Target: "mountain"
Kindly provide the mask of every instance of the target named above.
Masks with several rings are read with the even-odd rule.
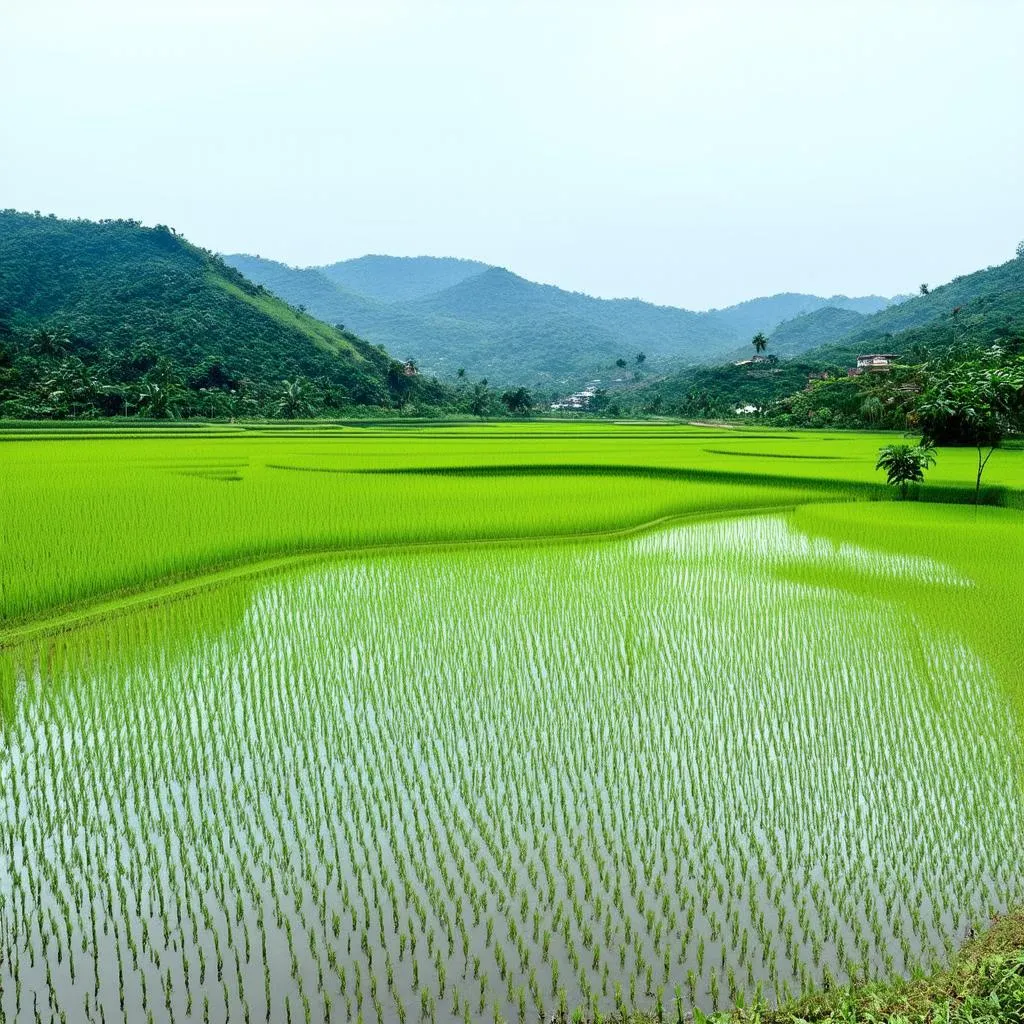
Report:
[[[347,325],[349,320],[363,320],[378,312],[385,313],[383,304],[345,289],[330,280],[322,270],[317,268],[298,269],[273,261],[251,256],[235,255],[226,257],[224,262],[245,277],[285,300],[291,306],[309,311],[326,323]]]
[[[784,294],[703,313],[630,299],[601,299],[529,281],[505,269],[464,260],[370,256],[325,267],[297,269],[256,257],[237,254],[224,257],[227,263],[291,303],[303,306],[323,320],[342,324],[404,358],[412,357],[427,371],[449,376],[464,367],[472,376],[559,390],[592,378],[622,376],[615,363],[620,358],[637,371],[636,355],[643,352],[645,372],[722,359],[759,330],[770,331],[784,320],[831,303],[873,310],[889,301],[877,297],[825,299],[811,295]]]
[[[5,211],[0,214],[0,407],[9,416],[143,412],[150,415],[272,412],[286,381],[310,381],[304,394],[292,394],[291,412],[306,411],[313,405],[339,410],[351,405],[392,406],[409,402],[443,404],[445,388],[409,373],[384,352],[350,332],[339,330],[291,307],[220,260],[164,226],[150,228],[133,221],[88,222]]]
[[[1024,258],[1016,258],[1005,263],[954,278],[951,282],[879,312],[863,321],[857,328],[832,341],[850,347],[858,347],[884,340],[898,352],[914,344],[940,347],[952,344],[967,336],[979,342],[989,342],[1024,333]]]
[[[787,358],[800,354],[836,338],[858,330],[868,318],[865,314],[851,309],[829,305],[782,323],[770,335],[768,351],[777,356]]]
[[[723,415],[739,404],[764,405],[803,391],[812,373],[829,372],[844,381],[858,354],[875,351],[897,352],[905,363],[919,364],[958,353],[968,355],[998,343],[1008,352],[1019,348],[1024,337],[1024,257],[956,278],[952,282],[867,315],[828,306],[783,323],[769,337],[768,354],[778,356],[778,361],[736,366],[731,362],[714,367],[691,367],[622,389],[613,395],[612,407],[631,412],[668,412],[684,415]],[[736,352],[748,359],[752,350],[743,347]]]
[[[328,279],[345,290],[385,302],[396,302],[418,299],[453,286],[471,277],[490,269],[488,264],[471,260],[422,256],[418,257],[394,257],[378,255],[367,255],[356,259],[340,262],[319,268]]]
[[[891,351],[919,362],[962,344],[985,347],[1001,341],[1024,336],[1024,259],[1019,258],[960,277],[925,294],[909,297],[870,316],[848,323],[837,317],[829,329],[824,320],[802,323],[807,318],[799,318],[788,325],[783,345],[775,346],[778,332],[772,336],[769,351],[784,357],[800,353],[803,359],[825,365],[851,365],[857,354],[869,351]],[[808,341],[814,334],[819,337],[818,344],[808,347],[793,336],[803,334]]]
[[[772,296],[752,299],[720,310],[709,311],[747,339],[759,331],[768,333],[782,323],[827,307],[852,311],[864,314],[871,314],[888,307],[894,300],[872,295],[852,298],[842,295],[835,295],[829,298],[799,293],[781,293]]]

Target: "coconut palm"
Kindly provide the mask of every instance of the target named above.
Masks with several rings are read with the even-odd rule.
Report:
[[[275,407],[278,417],[288,419],[307,417],[313,415],[313,407],[306,395],[303,383],[299,378],[293,381],[283,380],[281,393]]]
[[[755,348],[756,355],[764,352],[768,344],[768,338],[763,334],[765,333],[759,331],[753,338],[751,343]]]

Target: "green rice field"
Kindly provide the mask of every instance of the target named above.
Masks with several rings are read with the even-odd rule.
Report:
[[[544,423],[503,425],[90,428],[14,428],[0,432],[0,823],[0,1019],[58,1021],[523,1021],[663,1008],[664,1016],[788,998],[854,981],[912,975],[945,964],[972,928],[1024,899],[1024,451],[999,450],[990,463],[980,509],[972,507],[974,450],[944,449],[915,501],[893,502],[873,464],[886,435]]]

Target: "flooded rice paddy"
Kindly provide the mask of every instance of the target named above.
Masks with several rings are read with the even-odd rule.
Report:
[[[844,582],[867,577],[942,595],[974,585],[942,561],[811,538],[782,513],[684,526],[618,542],[351,558],[224,588],[3,653],[4,741],[0,759],[0,1014],[2,1019],[259,1021],[532,1020],[563,1008],[715,1007],[929,967],[945,960],[972,924],[1024,897],[1020,735],[991,670],[958,636],[929,629],[909,606],[866,595]],[[798,579],[805,564],[815,565],[817,583]]]

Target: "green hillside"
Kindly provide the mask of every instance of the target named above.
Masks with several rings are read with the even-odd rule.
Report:
[[[1024,259],[1017,258],[1006,263],[958,277],[949,283],[863,318],[848,329],[841,330],[842,322],[837,320],[832,336],[823,336],[817,346],[804,350],[804,357],[816,362],[850,364],[858,353],[874,350],[890,350],[914,361],[921,362],[960,344],[988,345],[1024,334]],[[789,353],[772,345],[769,350],[784,356]]]
[[[769,350],[779,357],[791,357],[821,345],[836,338],[857,330],[868,317],[854,310],[831,306],[827,306],[820,309],[784,322],[771,332]]]
[[[559,390],[593,378],[616,377],[618,358],[633,366],[637,353],[644,352],[647,369],[655,372],[722,359],[760,330],[771,331],[783,321],[831,303],[872,312],[890,301],[877,297],[827,299],[791,293],[753,300],[725,309],[702,313],[630,299],[607,300],[532,282],[501,268],[464,260],[371,256],[319,268],[296,269],[258,257],[234,255],[224,258],[231,265],[294,305],[302,305],[321,319],[344,325],[404,358],[414,357],[426,371],[452,377],[459,368],[497,382],[513,382]]]
[[[149,416],[307,414],[359,406],[391,407],[413,402],[428,405],[443,403],[448,393],[440,385],[404,374],[402,366],[351,332],[338,330],[290,306],[165,226],[146,228],[134,221],[73,221],[7,211],[0,213],[0,416],[34,417],[139,413]]]
[[[904,371],[885,378],[847,378],[847,370],[855,365],[857,355],[872,351],[890,351],[900,356],[902,363],[910,366],[971,356],[996,344],[1016,353],[1024,336],[1024,259],[1020,259],[957,278],[947,284],[866,317],[851,311],[827,308],[788,321],[771,334],[767,351],[776,362],[743,366],[726,363],[711,367],[690,367],[610,394],[609,408],[632,412],[667,412],[683,415],[729,416],[736,407],[751,404],[761,407],[783,402],[776,411],[780,422],[797,425],[879,425],[881,414],[873,399],[878,399],[886,409],[885,425],[900,426],[907,395],[886,394],[886,387],[914,388],[914,382]],[[808,389],[809,376],[829,372],[833,379]],[[752,349],[743,346],[731,354],[747,360]],[[865,422],[863,409],[875,410]]]

